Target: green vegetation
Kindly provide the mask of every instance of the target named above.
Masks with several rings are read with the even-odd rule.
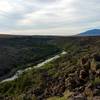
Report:
[[[48,98],[47,100],[69,100],[69,98],[73,93],[69,91],[65,91],[64,94],[64,96],[62,97],[58,97],[60,96],[56,97],[58,96]]]
[[[25,68],[31,66],[35,65],[40,62],[47,58],[60,52],[61,52],[61,50],[58,46],[53,43],[55,42],[51,43],[51,41],[55,40],[53,38],[45,37],[23,37],[25,36],[20,37],[12,36],[14,37],[9,37],[5,38],[5,37],[0,38],[0,53],[1,51],[0,56],[0,80],[4,79],[4,78],[12,76],[16,71],[16,70]]]
[[[98,53],[100,49],[100,45],[96,43],[98,42],[96,41],[100,41],[100,38],[98,37],[53,37],[45,37],[45,41],[44,43],[44,38],[42,36],[42,44],[38,41],[34,41],[35,42],[34,45],[35,45],[34,50],[33,50],[32,46],[31,48],[34,52],[35,49],[35,51],[32,55],[32,52],[25,47],[26,49],[22,51],[21,50],[21,55],[24,55],[25,59],[23,61],[24,65],[30,65],[30,67],[32,62],[33,64],[35,60],[40,60],[40,61],[57,53],[60,51],[64,50],[68,52],[67,54],[63,55],[59,58],[52,61],[39,68],[36,69],[34,68],[25,72],[21,75],[20,74],[19,78],[13,81],[5,82],[0,84],[0,96],[5,100],[4,98],[6,97],[10,98],[7,100],[12,100],[10,99],[14,98],[14,100],[41,100],[45,98],[48,100],[69,100],[69,98],[73,93],[74,89],[77,88],[84,86],[89,82],[94,84],[95,85],[96,83],[100,83],[100,78],[97,78],[96,74],[95,76],[95,80],[89,79],[88,71],[91,70],[92,70],[90,66],[92,64],[87,64],[87,63],[82,65],[81,63],[83,62],[84,64],[84,59],[82,58],[87,57],[85,58],[87,62],[92,60],[93,58],[93,54]],[[72,82],[71,87],[70,84],[68,88],[66,85],[66,80],[70,79],[72,78],[71,82]],[[87,72],[82,72],[86,74],[86,79],[84,80],[82,80],[82,76],[81,75],[82,71],[86,71]],[[36,46],[35,43],[37,42],[39,45]],[[76,70],[78,74],[75,76],[75,74]],[[19,61],[18,63],[20,66],[20,60],[17,61]],[[75,78],[72,77],[79,77],[75,79]],[[11,44],[14,45],[16,47],[14,43]],[[33,40],[31,40],[32,43]],[[45,44],[46,41],[47,44]],[[30,45],[27,43],[26,43],[26,44]],[[98,67],[97,67],[98,69],[100,68]],[[94,46],[94,50],[93,48]],[[35,58],[34,56],[35,54]]]
[[[98,77],[95,78],[95,79],[90,82],[94,85],[100,84],[100,78]]]

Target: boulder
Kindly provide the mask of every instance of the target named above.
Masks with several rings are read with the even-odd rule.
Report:
[[[91,83],[87,84],[87,86],[85,88],[84,93],[86,97],[90,100],[92,100],[93,96],[93,87]]]
[[[99,54],[95,54],[94,57],[94,58],[96,61],[100,61],[100,55]]]
[[[96,96],[92,98],[94,99],[92,100],[100,100],[100,96]]]
[[[90,80],[94,80],[95,79],[95,75],[94,74],[90,69],[89,71],[89,78]]]
[[[65,79],[65,87],[70,90],[72,91],[76,86],[77,85],[75,81],[72,77],[67,77],[69,78]]]
[[[99,77],[100,79],[100,70],[99,68],[96,72],[96,77]]]
[[[95,85],[96,89],[100,89],[100,83],[96,83]]]
[[[88,59],[89,58],[83,57],[81,61],[81,64],[84,65],[87,63]]]
[[[84,81],[86,81],[86,79],[87,79],[89,74],[88,73],[86,70],[80,70],[79,78]]]
[[[87,100],[86,96],[81,93],[77,94],[79,95],[73,96],[71,100]]]
[[[96,87],[93,91],[93,95],[96,96],[100,96],[100,89],[96,89]]]

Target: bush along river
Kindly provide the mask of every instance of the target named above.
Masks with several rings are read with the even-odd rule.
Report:
[[[21,70],[18,70],[12,77],[5,79],[0,82],[1,83],[14,80],[18,78],[18,76],[22,74],[24,72],[28,70],[31,70],[33,68],[37,68],[41,67],[47,63],[54,60],[58,58],[62,55],[64,55],[68,53],[64,51],[62,51],[62,53],[56,55],[48,59],[47,59],[44,61],[40,63],[33,67],[29,67],[25,69]]]

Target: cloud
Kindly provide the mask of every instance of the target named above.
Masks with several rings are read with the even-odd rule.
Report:
[[[86,0],[82,1],[78,0],[1,0],[0,3],[0,27],[1,27],[0,31],[15,34],[31,34],[35,35],[40,34],[51,34],[62,35],[76,34],[84,30],[84,31],[91,28],[100,28],[100,21],[99,19],[100,15],[99,10],[100,12],[100,5],[99,0]]]

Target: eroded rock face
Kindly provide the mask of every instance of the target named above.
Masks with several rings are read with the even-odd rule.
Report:
[[[100,77],[100,69],[97,69],[97,64],[95,58],[91,57],[93,58],[84,57],[84,59],[83,57],[80,63],[82,63],[78,66],[81,66],[77,68],[75,72],[72,72],[65,77],[62,77],[52,78],[46,74],[47,75],[44,75],[45,80],[47,80],[47,83],[45,83],[45,89],[43,90],[44,89],[39,89],[35,90],[34,95],[35,93],[35,95],[38,99],[39,100],[43,100],[41,99],[47,98],[53,96],[63,96],[63,94],[66,89],[72,92],[74,92],[74,95],[71,96],[71,100],[89,100],[87,99],[91,100],[95,97],[93,96],[100,96],[99,93],[100,95],[100,84],[97,86],[96,84],[94,85],[90,83],[90,80],[94,81],[95,79],[95,77]],[[99,58],[98,59],[99,61]]]
[[[95,78],[99,78],[100,80],[100,68],[97,62],[95,62],[100,60],[99,57],[100,56],[96,56],[94,57],[93,55],[92,59],[88,58],[88,59],[84,57],[84,59],[83,57],[81,61],[80,64],[81,62],[80,70],[78,70],[77,74],[77,78],[73,79],[75,80],[79,80],[77,81],[81,84],[80,85],[76,85],[78,86],[74,89],[71,89],[75,91],[73,92],[78,94],[73,96],[72,95],[73,99],[71,100],[88,100],[86,99],[90,100],[93,100],[94,96],[98,96],[99,99],[100,97],[99,98],[100,94],[100,83],[98,84],[94,83],[94,86],[91,82],[92,81],[94,82]],[[70,79],[65,80],[69,83],[66,83],[71,85],[71,82],[69,81]],[[73,74],[71,74],[70,76],[71,78]],[[83,95],[84,93],[84,97]]]
[[[47,98],[53,96],[63,96],[63,94],[65,90],[65,78],[61,77],[57,78],[51,78],[53,79],[49,78],[47,79],[51,79],[46,82],[48,83],[45,83],[45,87],[41,88],[38,88],[34,90],[34,93],[38,100],[45,100],[42,98]]]

